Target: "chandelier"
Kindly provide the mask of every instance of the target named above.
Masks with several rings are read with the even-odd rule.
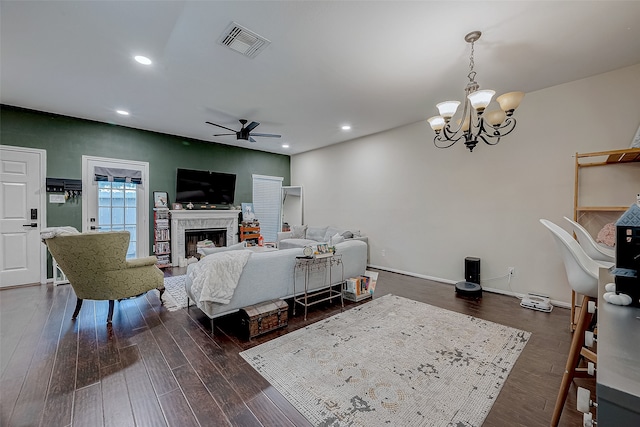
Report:
[[[471,44],[469,81],[465,89],[465,98],[462,118],[458,119],[454,128],[451,120],[460,105],[459,101],[447,101],[436,104],[440,115],[427,119],[431,127],[435,132],[434,145],[439,148],[449,148],[462,139],[466,147],[472,152],[480,140],[489,145],[495,145],[499,143],[501,138],[514,130],[517,122],[513,116],[514,111],[519,105],[524,96],[524,92],[512,92],[506,93],[496,98],[501,108],[484,113],[495,93],[495,90],[479,90],[479,86],[475,79],[476,73],[474,69],[474,44],[480,37],[482,33],[478,31],[473,31],[465,36],[465,41]]]

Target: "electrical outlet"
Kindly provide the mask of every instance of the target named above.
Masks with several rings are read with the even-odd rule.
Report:
[[[508,274],[511,276],[513,276],[515,272],[515,267],[508,267]]]
[[[387,250],[383,249],[381,251],[381,256],[384,257],[386,256],[386,251]]]

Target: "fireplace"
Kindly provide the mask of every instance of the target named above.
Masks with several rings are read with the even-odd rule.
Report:
[[[217,241],[209,237],[218,246],[228,246],[238,242],[238,219],[240,212],[239,210],[171,210],[171,242],[172,262],[173,266],[179,266],[179,260],[187,258],[187,243],[188,245],[187,231],[191,235],[204,230],[209,231],[214,231],[218,234],[224,234],[224,244],[219,245],[220,240]],[[196,242],[203,239],[196,237]]]
[[[197,252],[197,244],[199,241],[208,240],[212,241],[216,247],[220,247],[227,246],[226,242],[227,240],[227,228],[221,229],[197,229],[185,230],[185,258],[195,256]]]

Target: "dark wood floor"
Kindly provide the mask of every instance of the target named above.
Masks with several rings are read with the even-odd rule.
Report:
[[[234,315],[216,321],[215,336],[211,338],[208,319],[197,309],[169,312],[161,305],[156,290],[141,297],[116,303],[112,327],[106,326],[107,302],[86,301],[76,322],[70,321],[76,298],[70,285],[36,286],[0,290],[0,426],[7,426],[251,426],[305,426],[310,425],[289,403],[238,355],[241,351],[339,312],[339,304],[317,306],[311,309],[306,323],[300,314],[291,319],[287,328],[250,341],[241,338]],[[532,337],[517,362],[485,422],[484,426],[545,426],[549,423],[570,343],[569,310],[557,308],[549,314],[519,308],[518,299],[487,293],[478,301],[455,298],[453,286],[381,271],[375,296],[391,293],[532,332]],[[575,409],[575,389],[573,385],[561,422],[561,426],[580,426],[582,417]],[[595,389],[594,379],[581,379],[578,385]],[[165,275],[184,274],[184,269],[166,270]]]

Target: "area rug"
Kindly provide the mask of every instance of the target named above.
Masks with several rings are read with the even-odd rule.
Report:
[[[175,311],[187,307],[187,297],[185,289],[186,275],[165,277],[164,280],[165,291],[162,296],[163,305],[170,311]]]
[[[314,426],[480,426],[488,414],[510,371],[530,337],[530,333],[393,295],[386,295],[334,316],[242,352],[241,356],[267,380]]]

